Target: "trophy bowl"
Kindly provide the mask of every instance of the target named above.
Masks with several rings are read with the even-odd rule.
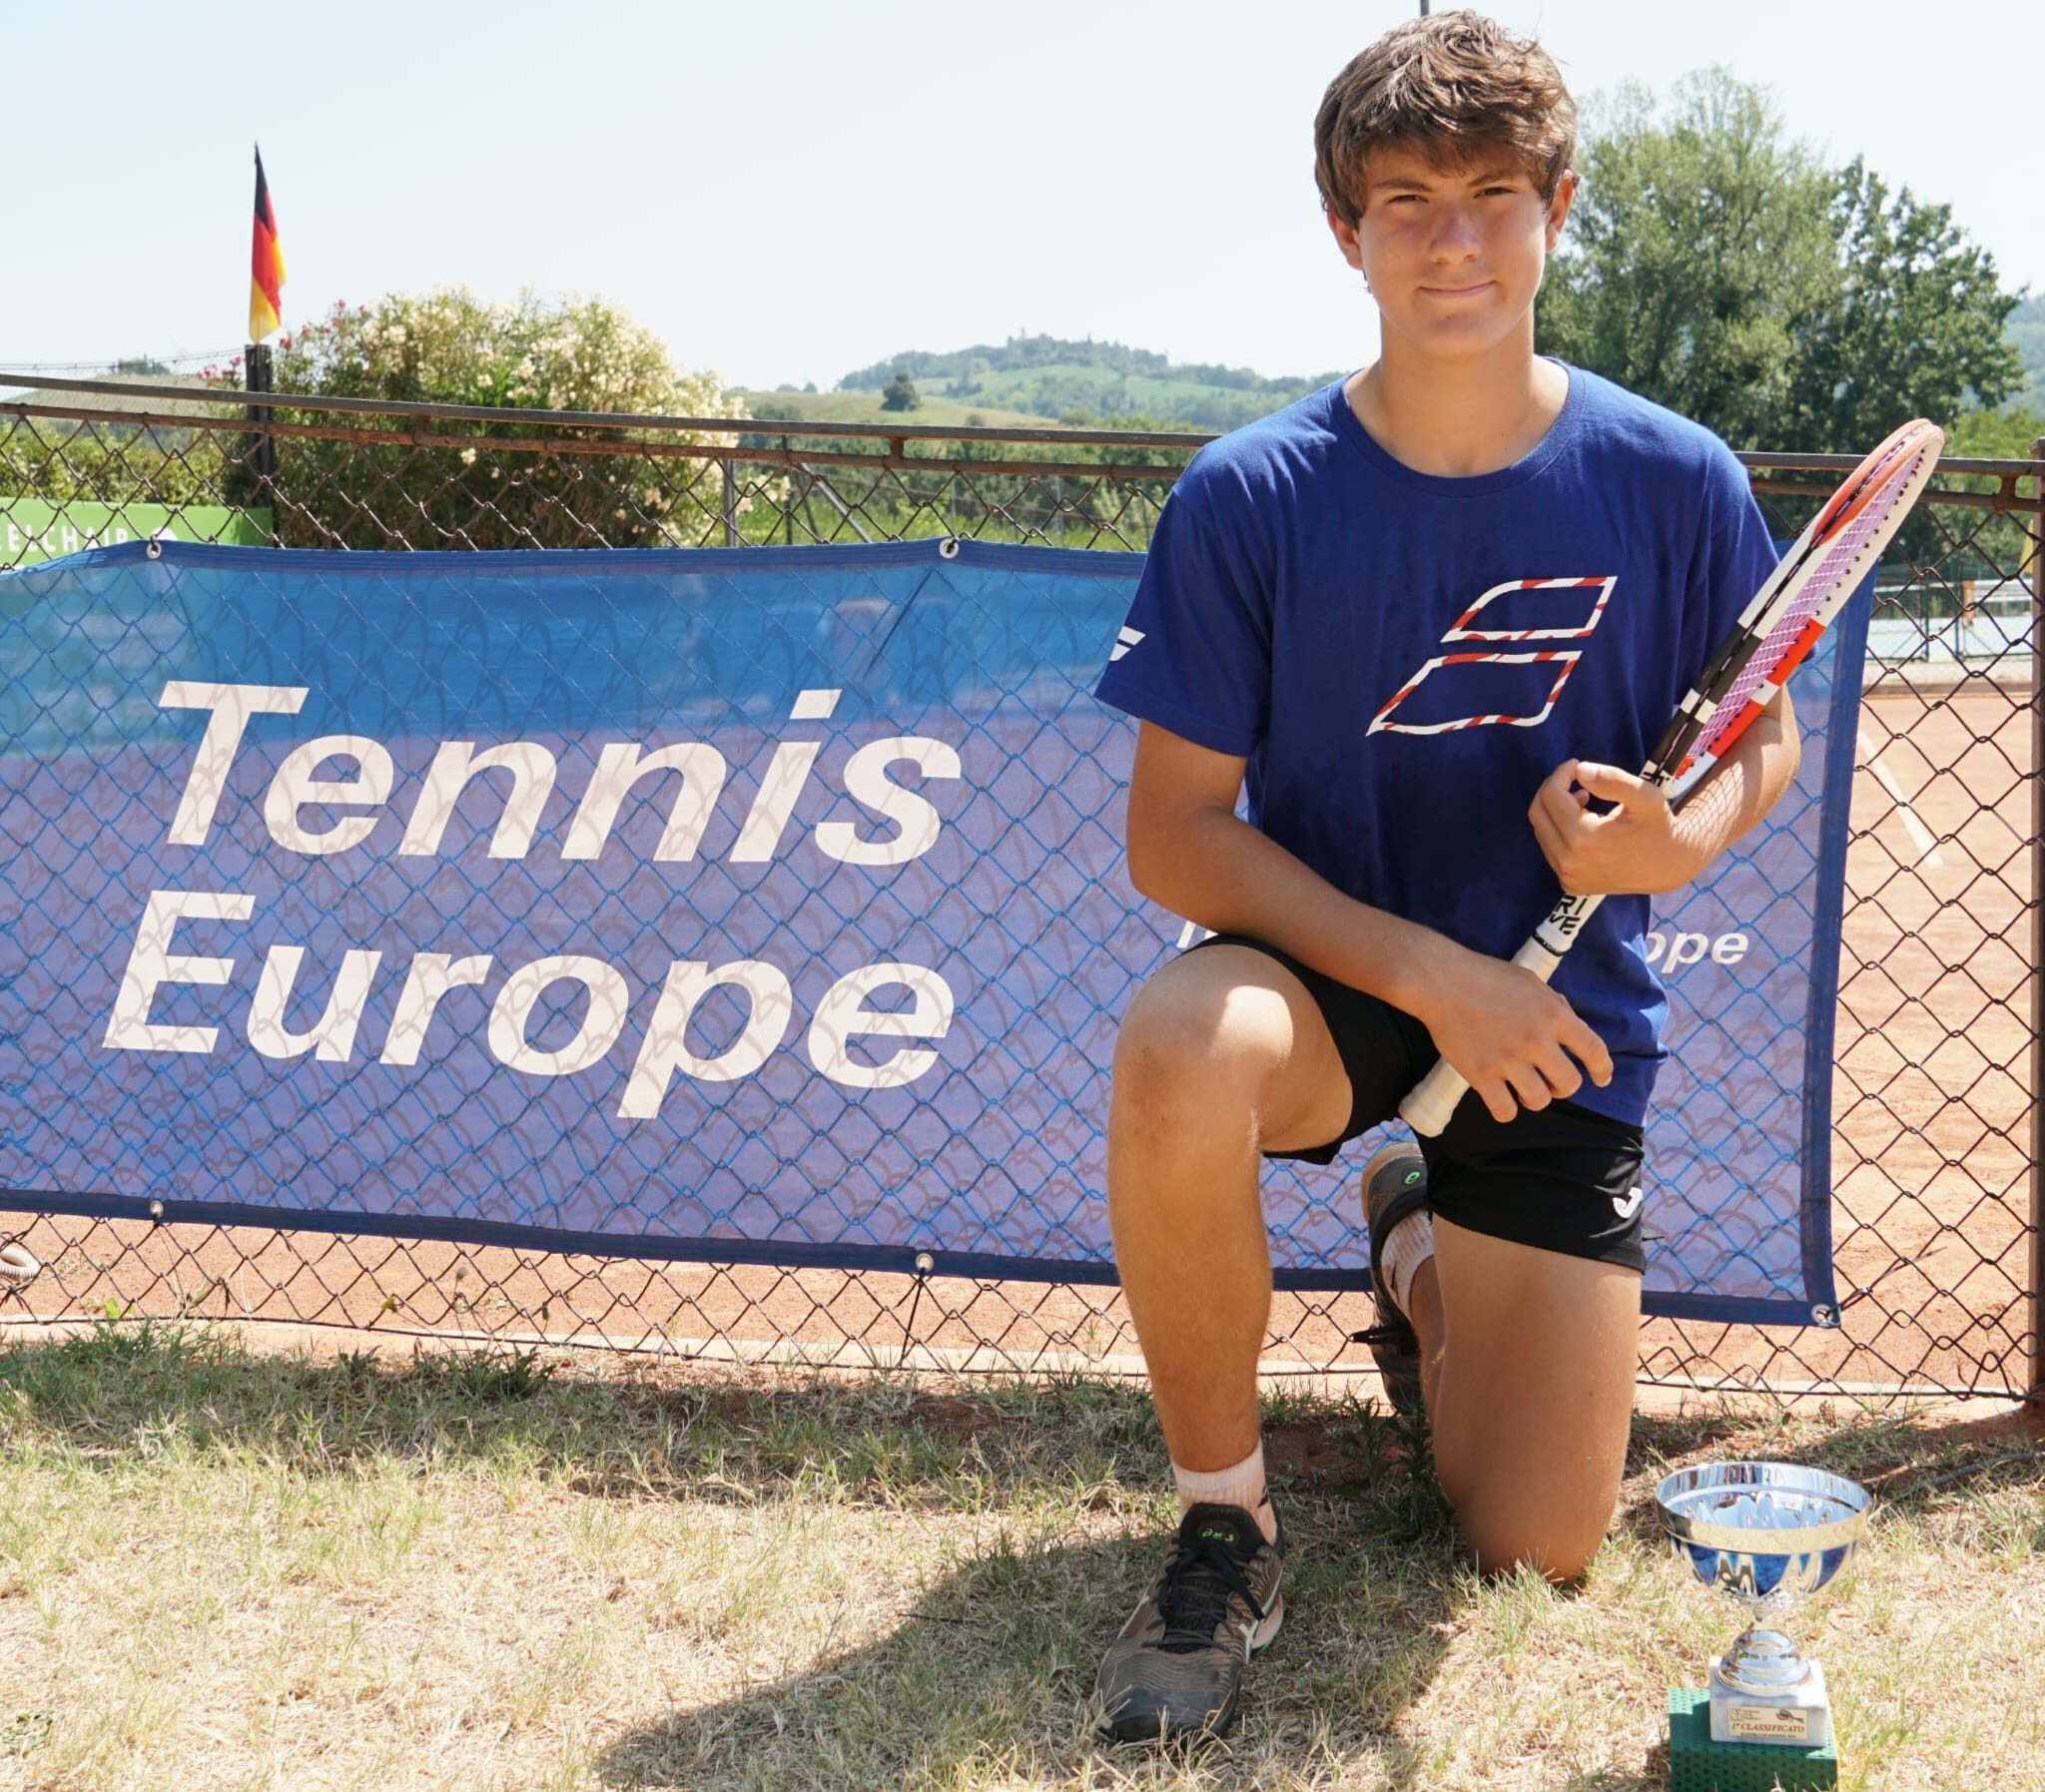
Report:
[[[1871,1497],[1860,1485],[1823,1471],[1785,1464],[1747,1461],[1704,1466],[1672,1473],[1656,1489],[1657,1506],[1676,1555],[1689,1563],[1697,1578],[1743,1601],[1750,1621],[1721,1660],[1712,1662],[1711,1731],[1717,1740],[1787,1736],[1797,1729],[1813,1745],[1829,1737],[1821,1668],[1801,1655],[1786,1628],[1799,1603],[1830,1581],[1850,1558],[1871,1516]]]

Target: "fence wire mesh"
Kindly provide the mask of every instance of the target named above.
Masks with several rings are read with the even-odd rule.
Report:
[[[2008,1395],[2034,1382],[2039,806],[2038,583],[2045,463],[1952,461],[1885,563],[1870,630],[1852,798],[1833,1075],[1833,1232],[1841,1308],[1838,1327],[1797,1331],[1654,1321],[1642,1333],[1642,1379],[1691,1387]],[[256,422],[220,394],[108,381],[53,381],[0,409],[0,567],[148,532],[345,550],[835,543],[950,536],[1075,547],[1141,549],[1177,471],[1204,436],[961,429],[525,413],[269,395]],[[707,1357],[957,1368],[1140,1367],[1113,1289],[952,1277],[600,1257],[393,1237],[109,1220],[54,1213],[0,1218],[41,1267],[20,1280],[0,1255],[0,1316],[41,1321],[108,1315],[233,1317],[502,1342],[542,1340]],[[1280,1293],[1265,1361],[1271,1373],[1369,1371],[1350,1334],[1370,1321],[1367,1296]],[[1743,455],[1777,531],[1793,534],[1838,475],[1824,457]]]

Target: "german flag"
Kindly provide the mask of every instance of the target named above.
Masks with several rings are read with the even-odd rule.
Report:
[[[256,181],[253,235],[249,333],[251,342],[260,342],[281,327],[281,292],[286,280],[286,268],[259,148],[256,153]]]

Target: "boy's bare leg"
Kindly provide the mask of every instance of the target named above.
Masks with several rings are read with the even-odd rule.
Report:
[[[1350,1117],[1351,1085],[1317,1006],[1297,977],[1268,955],[1242,946],[1216,945],[1188,953],[1163,968],[1136,996],[1123,1019],[1115,1050],[1108,1132],[1108,1197],[1116,1262],[1171,1460],[1187,1472],[1217,1472],[1248,1458],[1258,1444],[1256,1367],[1268,1324],[1271,1284],[1269,1249],[1258,1189],[1260,1149],[1306,1149],[1335,1139]]]
[[[1435,1218],[1435,1257],[1415,1275],[1409,1314],[1420,1341],[1423,1386],[1438,1476],[1481,1568],[1492,1572],[1528,1562],[1559,1583],[1580,1577],[1606,1534],[1622,1478],[1634,1395],[1642,1277],[1626,1268],[1510,1243]]]
[[[1116,1258],[1171,1460],[1185,1471],[1214,1472],[1243,1461],[1259,1443],[1255,1368],[1268,1325],[1271,1280],[1268,1242],[1258,1193],[1259,1153],[1327,1143],[1350,1116],[1351,1086],[1317,1007],[1297,978],[1263,952],[1215,945],[1173,960],[1131,1002],[1117,1041],[1109,1122],[1108,1190]],[[1417,1273],[1410,1297],[1438,1473],[1479,1562],[1488,1571],[1530,1561],[1556,1580],[1575,1579],[1598,1550],[1616,1502],[1632,1409],[1642,1279],[1633,1271],[1477,1235],[1435,1218],[1435,1256]]]

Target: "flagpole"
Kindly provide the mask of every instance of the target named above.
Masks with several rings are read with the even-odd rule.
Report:
[[[257,499],[259,503],[267,500],[269,485],[276,475],[276,440],[267,427],[275,413],[267,406],[251,404],[247,411],[248,422],[262,427],[251,431],[247,438],[246,461],[258,488]],[[245,390],[251,394],[275,391],[273,351],[267,342],[250,342],[245,349]]]
[[[258,144],[255,149],[255,199],[250,333],[244,361],[244,389],[253,394],[275,391],[273,352],[263,337],[281,324],[281,294],[284,277],[282,255],[277,243],[276,222]],[[250,405],[247,420],[254,426],[245,441],[245,466],[255,486],[257,503],[266,502],[277,471],[276,440],[269,427],[274,413],[268,406]]]

